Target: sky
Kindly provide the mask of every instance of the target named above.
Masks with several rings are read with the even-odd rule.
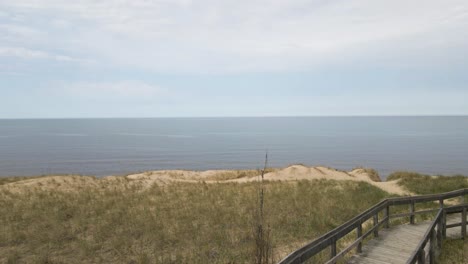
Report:
[[[259,0],[99,0],[0,0],[0,118],[54,118],[264,116],[432,115],[468,115],[468,1],[464,0]]]

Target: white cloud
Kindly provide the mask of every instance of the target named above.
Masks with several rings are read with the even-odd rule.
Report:
[[[68,56],[62,55],[53,54],[46,52],[38,50],[33,50],[25,48],[19,47],[0,47],[0,57],[14,57],[22,59],[44,59],[53,60],[61,62],[83,62],[86,60],[76,59]]]
[[[0,47],[0,57],[16,57],[24,59],[41,59],[50,58],[49,54],[45,53],[45,52],[16,47]]]
[[[57,84],[58,89],[72,96],[75,96],[91,98],[121,98],[126,99],[135,98],[152,98],[161,96],[167,94],[167,90],[155,85],[148,84],[144,82],[127,80],[128,81],[110,82],[87,82],[65,83]]]
[[[34,38],[36,39],[44,36],[41,36],[41,32],[29,26],[18,25],[12,24],[1,24],[0,27],[0,32],[4,33],[2,34],[1,38],[7,39],[16,38],[32,39]]]
[[[47,44],[54,48],[83,52],[90,57],[95,57],[104,65],[139,68],[160,72],[240,72],[299,69],[352,57],[366,56],[368,50],[377,50],[390,57],[410,46],[408,53],[420,53],[430,57],[433,50],[450,50],[452,44],[457,43],[461,46],[468,43],[468,5],[465,0],[415,0],[410,2],[402,0],[385,1],[367,0],[334,1],[276,0],[225,1],[211,0],[198,1],[182,0],[164,0],[152,1],[138,0],[106,1],[83,0],[71,2],[67,0],[17,0],[0,2],[0,7],[4,6],[11,10],[28,14],[29,19],[54,14],[50,27],[68,29],[47,34],[48,40]],[[29,24],[30,30],[37,30],[33,24]],[[447,41],[441,43],[440,38]]]

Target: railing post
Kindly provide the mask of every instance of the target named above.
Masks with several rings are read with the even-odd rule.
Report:
[[[377,226],[379,222],[378,217],[378,213],[377,213],[373,215],[373,224],[375,228],[373,232],[374,233],[374,237],[378,237],[379,236],[378,232],[378,228]]]
[[[337,250],[336,239],[334,238],[332,238],[331,244],[330,259],[331,259],[337,255]]]
[[[410,206],[410,224],[414,224],[415,222],[415,214],[414,216],[415,208],[415,204],[414,200],[412,200]]]
[[[440,217],[438,221],[437,228],[437,247],[439,251],[441,250],[442,246],[442,242],[443,238],[442,234],[443,224],[443,215],[440,215]]]
[[[464,207],[461,216],[462,214],[461,227],[461,231],[462,239],[466,239],[465,238],[467,234],[467,230],[466,226],[467,222],[466,223],[467,213],[467,209],[468,208]]]
[[[442,238],[445,239],[446,237],[446,213],[444,209],[444,199],[440,199],[439,202],[440,208],[443,210],[442,215],[442,229],[441,227]]]
[[[441,199],[439,201],[440,208],[443,208],[444,206],[444,201],[445,200]]]
[[[435,264],[436,250],[436,244],[435,246],[436,240],[436,233],[434,229],[432,229],[430,235],[430,244],[429,259],[429,263],[431,264]]]
[[[426,258],[425,250],[423,249],[421,249],[420,253],[419,251],[418,260],[418,264],[425,264]]]
[[[389,228],[390,220],[390,209],[389,205],[387,205],[384,211],[384,217],[386,218],[384,226],[385,228]]]
[[[360,220],[358,227],[357,228],[357,239],[360,239],[362,236],[362,224]],[[362,241],[360,241],[357,246],[357,253],[362,253]]]
[[[446,237],[446,214],[445,210],[443,210],[442,219],[442,234],[444,240]]]

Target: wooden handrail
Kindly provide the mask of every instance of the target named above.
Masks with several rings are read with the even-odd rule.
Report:
[[[415,211],[413,204],[435,201],[439,201],[441,209],[443,208],[445,199],[468,195],[468,189],[462,189],[458,190],[439,194],[437,194],[403,197],[387,198],[361,213],[350,220],[332,230],[313,241],[293,252],[278,263],[281,264],[297,264],[302,263],[321,252],[330,246],[330,257],[328,263],[335,263],[347,253],[354,248],[360,250],[364,236],[362,233],[362,224],[373,217],[375,226],[371,229],[375,236],[378,236],[378,230],[382,225],[387,229],[389,226],[390,218],[410,216],[410,222],[414,224],[414,215],[419,214],[433,212],[437,210],[433,210]],[[355,229],[358,235],[356,239],[347,247],[339,252],[336,252],[336,245],[338,240],[354,231]],[[390,206],[407,205],[412,204],[410,213],[390,215]],[[378,214],[383,211],[385,217],[379,223]],[[366,236],[371,235],[367,231]]]
[[[425,247],[430,238],[432,238],[433,232],[435,232],[435,227],[436,229],[437,224],[441,222],[443,215],[444,209],[440,208],[435,218],[432,222],[428,229],[426,231],[423,237],[418,245],[416,249],[412,254],[410,258],[407,262],[407,264],[411,264],[415,263],[423,258],[425,259],[426,257],[424,250]],[[433,245],[432,243],[436,242],[431,240],[431,247],[432,251],[433,249]],[[434,254],[430,254],[431,256]]]
[[[435,263],[436,251],[441,249],[442,229],[444,229],[461,226],[462,230],[461,235],[463,239],[466,235],[466,213],[468,206],[468,204],[464,204],[460,205],[444,208],[440,208],[435,218],[432,222],[428,229],[415,250],[412,254],[410,258],[407,262],[407,264],[420,263],[425,263],[428,258],[430,263]],[[444,219],[445,216],[451,213],[461,213],[461,223],[457,223],[453,225],[443,225]],[[430,242],[430,246],[428,254],[426,256],[425,248],[428,242]]]

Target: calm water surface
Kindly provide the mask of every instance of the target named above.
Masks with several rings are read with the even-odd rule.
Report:
[[[295,163],[303,163],[309,165],[323,165],[348,170],[357,166],[375,167],[383,176],[397,170],[408,170],[434,174],[468,174],[468,117],[287,117],[283,118],[196,118],[140,119],[72,119],[50,120],[0,120],[0,176],[74,173],[100,176],[158,169],[253,169],[261,167],[266,150],[269,150],[269,166],[280,167]]]

